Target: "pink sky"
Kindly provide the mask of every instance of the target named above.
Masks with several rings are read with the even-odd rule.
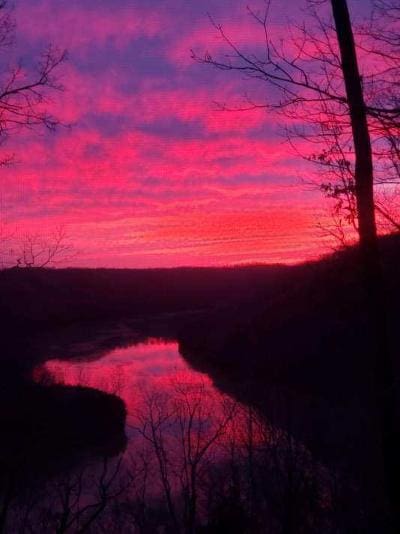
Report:
[[[204,68],[190,60],[190,48],[219,50],[222,46],[206,15],[210,11],[245,47],[255,39],[254,30],[245,14],[246,3],[239,0],[230,1],[138,0],[52,2],[48,0],[20,0],[16,2],[17,47],[27,64],[34,53],[50,42],[68,49],[70,59],[59,71],[66,92],[54,95],[50,110],[71,126],[55,133],[25,132],[9,139],[6,150],[15,152],[16,164],[2,170],[1,202],[2,222],[18,236],[28,231],[48,236],[57,225],[64,225],[78,253],[70,265],[91,266],[138,267],[189,265],[218,265],[248,262],[297,262],[327,251],[327,244],[315,225],[327,217],[323,198],[301,182],[310,178],[314,170],[297,157],[279,134],[280,128],[276,117],[261,110],[247,113],[218,111],[213,102],[236,102],[246,90],[246,83],[238,77]],[[285,16],[292,15],[296,2],[287,2],[287,11],[281,6],[274,29],[278,37],[285,32]]]

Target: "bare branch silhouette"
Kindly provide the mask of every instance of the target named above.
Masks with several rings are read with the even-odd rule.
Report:
[[[17,245],[18,251],[16,257],[16,267],[32,268],[36,267],[41,268],[55,266],[60,263],[64,263],[70,261],[76,254],[73,246],[70,242],[64,226],[58,226],[50,236],[44,237],[37,233],[27,233],[22,236],[21,243]]]

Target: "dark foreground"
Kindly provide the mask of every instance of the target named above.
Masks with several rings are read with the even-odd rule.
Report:
[[[278,495],[271,490],[283,465],[267,470],[252,491],[264,497],[254,497],[251,512],[245,507],[240,488],[231,482],[225,486],[223,503],[213,508],[213,516],[201,526],[186,522],[183,532],[225,532],[261,532],[303,533],[388,532],[385,509],[380,500],[379,456],[374,425],[371,418],[374,408],[370,382],[369,349],[366,334],[365,297],[362,291],[355,253],[351,250],[315,263],[291,267],[279,266],[257,266],[226,269],[180,269],[143,271],[14,269],[0,273],[0,316],[5,329],[1,361],[2,372],[0,414],[3,438],[0,448],[2,471],[0,528],[13,533],[6,516],[10,501],[18,497],[19,488],[40,476],[45,478],[80,462],[88,455],[109,458],[123,451],[125,410],[118,396],[80,387],[70,387],[32,382],[32,371],[42,361],[55,356],[66,359],[92,357],[99,358],[111,348],[140,342],[149,337],[178,340],[181,352],[190,364],[210,375],[218,387],[303,444],[312,453],[313,461],[328,469],[330,490],[316,498],[309,467],[296,465],[295,455],[291,453],[290,468],[285,467],[283,490]],[[391,320],[390,335],[392,354],[396,357],[398,350],[397,328],[400,287],[397,274],[400,266],[400,238],[393,236],[382,240],[387,297]],[[274,493],[275,507],[283,521],[270,523],[267,518],[274,513],[265,508],[266,490]],[[156,532],[154,524],[143,521],[139,532]],[[177,525],[162,519],[171,532],[177,532]],[[325,478],[320,468],[318,478]],[[284,448],[287,462],[287,442]]]

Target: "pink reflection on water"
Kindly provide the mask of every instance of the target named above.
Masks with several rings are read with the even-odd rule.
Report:
[[[152,392],[167,392],[173,384],[179,383],[202,384],[211,388],[211,381],[208,376],[192,370],[179,353],[177,342],[155,339],[150,339],[146,342],[123,348],[117,348],[97,360],[49,360],[35,373],[35,377],[38,381],[44,374],[50,375],[51,379],[57,383],[69,385],[79,385],[91,387],[116,394],[124,400],[129,414],[134,412],[145,391],[148,395]]]
[[[50,377],[52,381],[62,384],[88,386],[118,395],[125,401],[128,413],[126,430],[130,442],[129,451],[136,449],[144,442],[155,444],[152,437],[147,433],[153,424],[169,451],[178,451],[180,456],[189,454],[185,449],[181,451],[182,443],[196,441],[198,450],[208,450],[207,443],[212,444],[213,455],[221,456],[221,450],[234,442],[237,446],[248,441],[249,418],[253,419],[252,410],[239,405],[232,399],[215,388],[210,378],[204,374],[191,369],[180,354],[176,342],[150,338],[147,342],[115,349],[97,360],[50,360],[35,371],[35,379],[39,381],[44,377]],[[265,428],[259,421],[251,427],[252,441],[259,442],[263,441]]]
[[[206,509],[208,490],[203,488],[212,488],[218,479],[222,485],[233,464],[246,473],[249,457],[261,457],[266,447],[276,447],[282,440],[282,432],[270,432],[269,428],[251,407],[243,406],[216,388],[208,376],[190,368],[180,354],[177,343],[150,338],[146,343],[115,349],[96,360],[49,360],[35,372],[36,381],[49,376],[53,381],[64,384],[89,386],[119,395],[126,403],[128,414],[126,425],[128,447],[121,457],[123,464],[118,477],[134,480],[134,484],[129,490],[131,499],[150,498],[158,501],[168,494],[177,509],[182,505],[182,496],[196,496],[200,517]]]

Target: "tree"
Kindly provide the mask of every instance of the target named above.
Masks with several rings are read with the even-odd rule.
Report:
[[[400,62],[387,53],[386,48],[396,46],[399,42],[396,33],[389,30],[384,34],[367,32],[368,40],[363,49],[367,56],[379,59],[380,78],[373,72],[361,77],[359,66],[360,49],[356,46],[352,25],[346,0],[310,0],[306,3],[313,22],[311,29],[305,25],[294,25],[290,47],[283,42],[276,43],[272,37],[269,23],[271,6],[268,0],[262,13],[248,8],[249,14],[262,30],[263,46],[261,50],[251,51],[238,47],[221,26],[212,21],[229,51],[225,56],[215,58],[207,52],[204,56],[192,55],[196,60],[222,70],[241,74],[248,78],[266,83],[271,87],[269,102],[258,103],[248,96],[246,105],[239,109],[260,107],[283,114],[296,123],[289,131],[291,141],[294,135],[308,141],[312,148],[306,157],[334,172],[341,181],[320,185],[330,196],[353,203],[350,214],[358,232],[362,275],[367,302],[371,342],[371,362],[365,362],[371,367],[384,461],[385,494],[392,505],[392,511],[396,511],[396,482],[400,473],[399,461],[397,457],[396,418],[396,396],[391,357],[388,345],[385,295],[380,261],[375,211],[374,183],[390,161],[395,174],[398,169],[398,140],[400,109],[397,83],[392,77],[400,72]],[[391,8],[390,15],[396,17],[398,12],[397,0],[381,0],[378,9]],[[370,47],[375,43],[384,43],[384,47]],[[330,4],[330,17],[325,12]],[[313,150],[317,143],[318,153]]]
[[[69,242],[67,233],[63,226],[58,226],[50,236],[44,237],[36,233],[27,233],[23,235],[21,241],[17,246],[17,250],[12,252],[15,257],[15,266],[28,268],[41,267],[41,268],[54,266],[61,262],[65,262],[71,259],[74,255],[73,245]]]
[[[364,267],[365,284],[369,294],[370,315],[375,332],[373,369],[374,373],[377,403],[384,456],[384,466],[387,495],[392,502],[393,510],[397,509],[397,489],[399,466],[396,432],[396,405],[395,386],[393,366],[388,348],[386,308],[379,255],[374,203],[374,169],[371,140],[366,107],[358,64],[354,39],[346,0],[331,0],[341,58],[343,76],[346,92],[351,123],[355,154],[355,194],[357,201],[357,207],[360,249]]]
[[[34,64],[30,62],[24,66],[20,60],[13,63],[9,63],[10,50],[15,43],[15,30],[16,26],[13,13],[6,0],[0,0],[0,52],[7,58],[0,73],[0,144],[4,143],[10,135],[23,128],[32,129],[38,127],[44,127],[52,131],[60,124],[60,120],[49,112],[48,107],[50,94],[55,91],[60,91],[64,88],[57,78],[58,67],[66,60],[67,55],[65,50],[59,50],[52,46],[48,46]],[[13,160],[13,155],[5,154],[0,159],[0,165],[10,164]]]
[[[76,256],[76,251],[64,226],[59,224],[48,236],[33,232],[26,232],[21,234],[16,231],[7,231],[7,227],[4,225],[0,230],[0,269],[4,269],[16,267],[21,268],[35,268],[54,267],[59,264],[68,262]]]
[[[60,120],[49,112],[48,107],[50,94],[55,91],[63,91],[63,86],[59,82],[57,75],[58,68],[67,59],[67,52],[48,45],[34,65],[30,60],[27,65],[23,65],[21,60],[13,62],[9,59],[12,55],[10,52],[15,44],[16,40],[15,34],[16,22],[7,0],[0,0],[0,55],[4,53],[3,67],[0,71],[0,145],[4,144],[11,135],[22,129],[33,129],[37,127],[44,127],[52,131],[60,124]],[[5,243],[10,241],[14,234],[5,232],[3,220],[1,224],[0,242],[4,247]],[[14,160],[14,154],[4,154],[0,155],[0,166],[10,165]],[[54,256],[49,248],[50,256]],[[22,259],[19,264],[24,263]]]
[[[13,48],[16,43],[16,23],[13,11],[7,0],[0,0],[0,56],[3,60],[3,64],[0,70],[0,146],[6,143],[7,139],[12,135],[23,129],[45,128],[53,132],[61,121],[49,112],[50,96],[53,92],[62,91],[63,87],[57,76],[59,67],[67,59],[67,53],[52,46],[48,46],[34,63],[31,58],[23,63],[21,60],[14,61],[10,59],[13,55]],[[56,229],[52,236],[47,239],[32,233],[27,233],[15,245],[16,233],[7,231],[7,225],[1,220],[0,243],[2,250],[1,268],[14,265],[27,267],[32,266],[43,266],[54,264],[57,259],[65,258],[71,254],[71,245],[67,244],[65,232],[63,228]],[[0,167],[12,164],[14,160],[14,154],[2,153],[0,157]]]
[[[237,47],[220,25],[211,20],[230,52],[216,58],[207,53],[202,57],[193,52],[194,59],[226,71],[239,72],[246,78],[267,83],[271,88],[267,101],[247,94],[245,103],[234,108],[241,110],[263,108],[271,112],[282,114],[288,119],[285,130],[288,139],[299,155],[309,161],[318,164],[318,188],[329,197],[335,200],[334,214],[341,217],[344,230],[358,231],[357,211],[355,193],[355,159],[354,144],[335,27],[322,8],[327,1],[307,0],[307,24],[292,24],[288,31],[289,36],[283,41],[273,37],[270,28],[270,1],[266,2],[265,11],[255,11],[248,7],[249,14],[261,31],[260,35],[261,41],[254,44],[258,47],[254,51]],[[389,210],[389,187],[400,183],[398,137],[400,123],[399,107],[396,97],[397,82],[400,72],[399,42],[395,40],[397,19],[394,14],[378,6],[372,22],[356,28],[360,43],[356,46],[371,62],[363,61],[362,86],[374,155],[374,182],[379,194],[376,204],[379,215],[393,228],[398,230],[399,226],[396,215]],[[308,141],[309,150],[305,152],[303,142],[300,147],[295,143],[298,139]],[[223,104],[222,109],[233,109]],[[385,34],[380,27],[385,25]],[[390,0],[394,5],[398,0]],[[321,169],[324,178],[321,182]]]

